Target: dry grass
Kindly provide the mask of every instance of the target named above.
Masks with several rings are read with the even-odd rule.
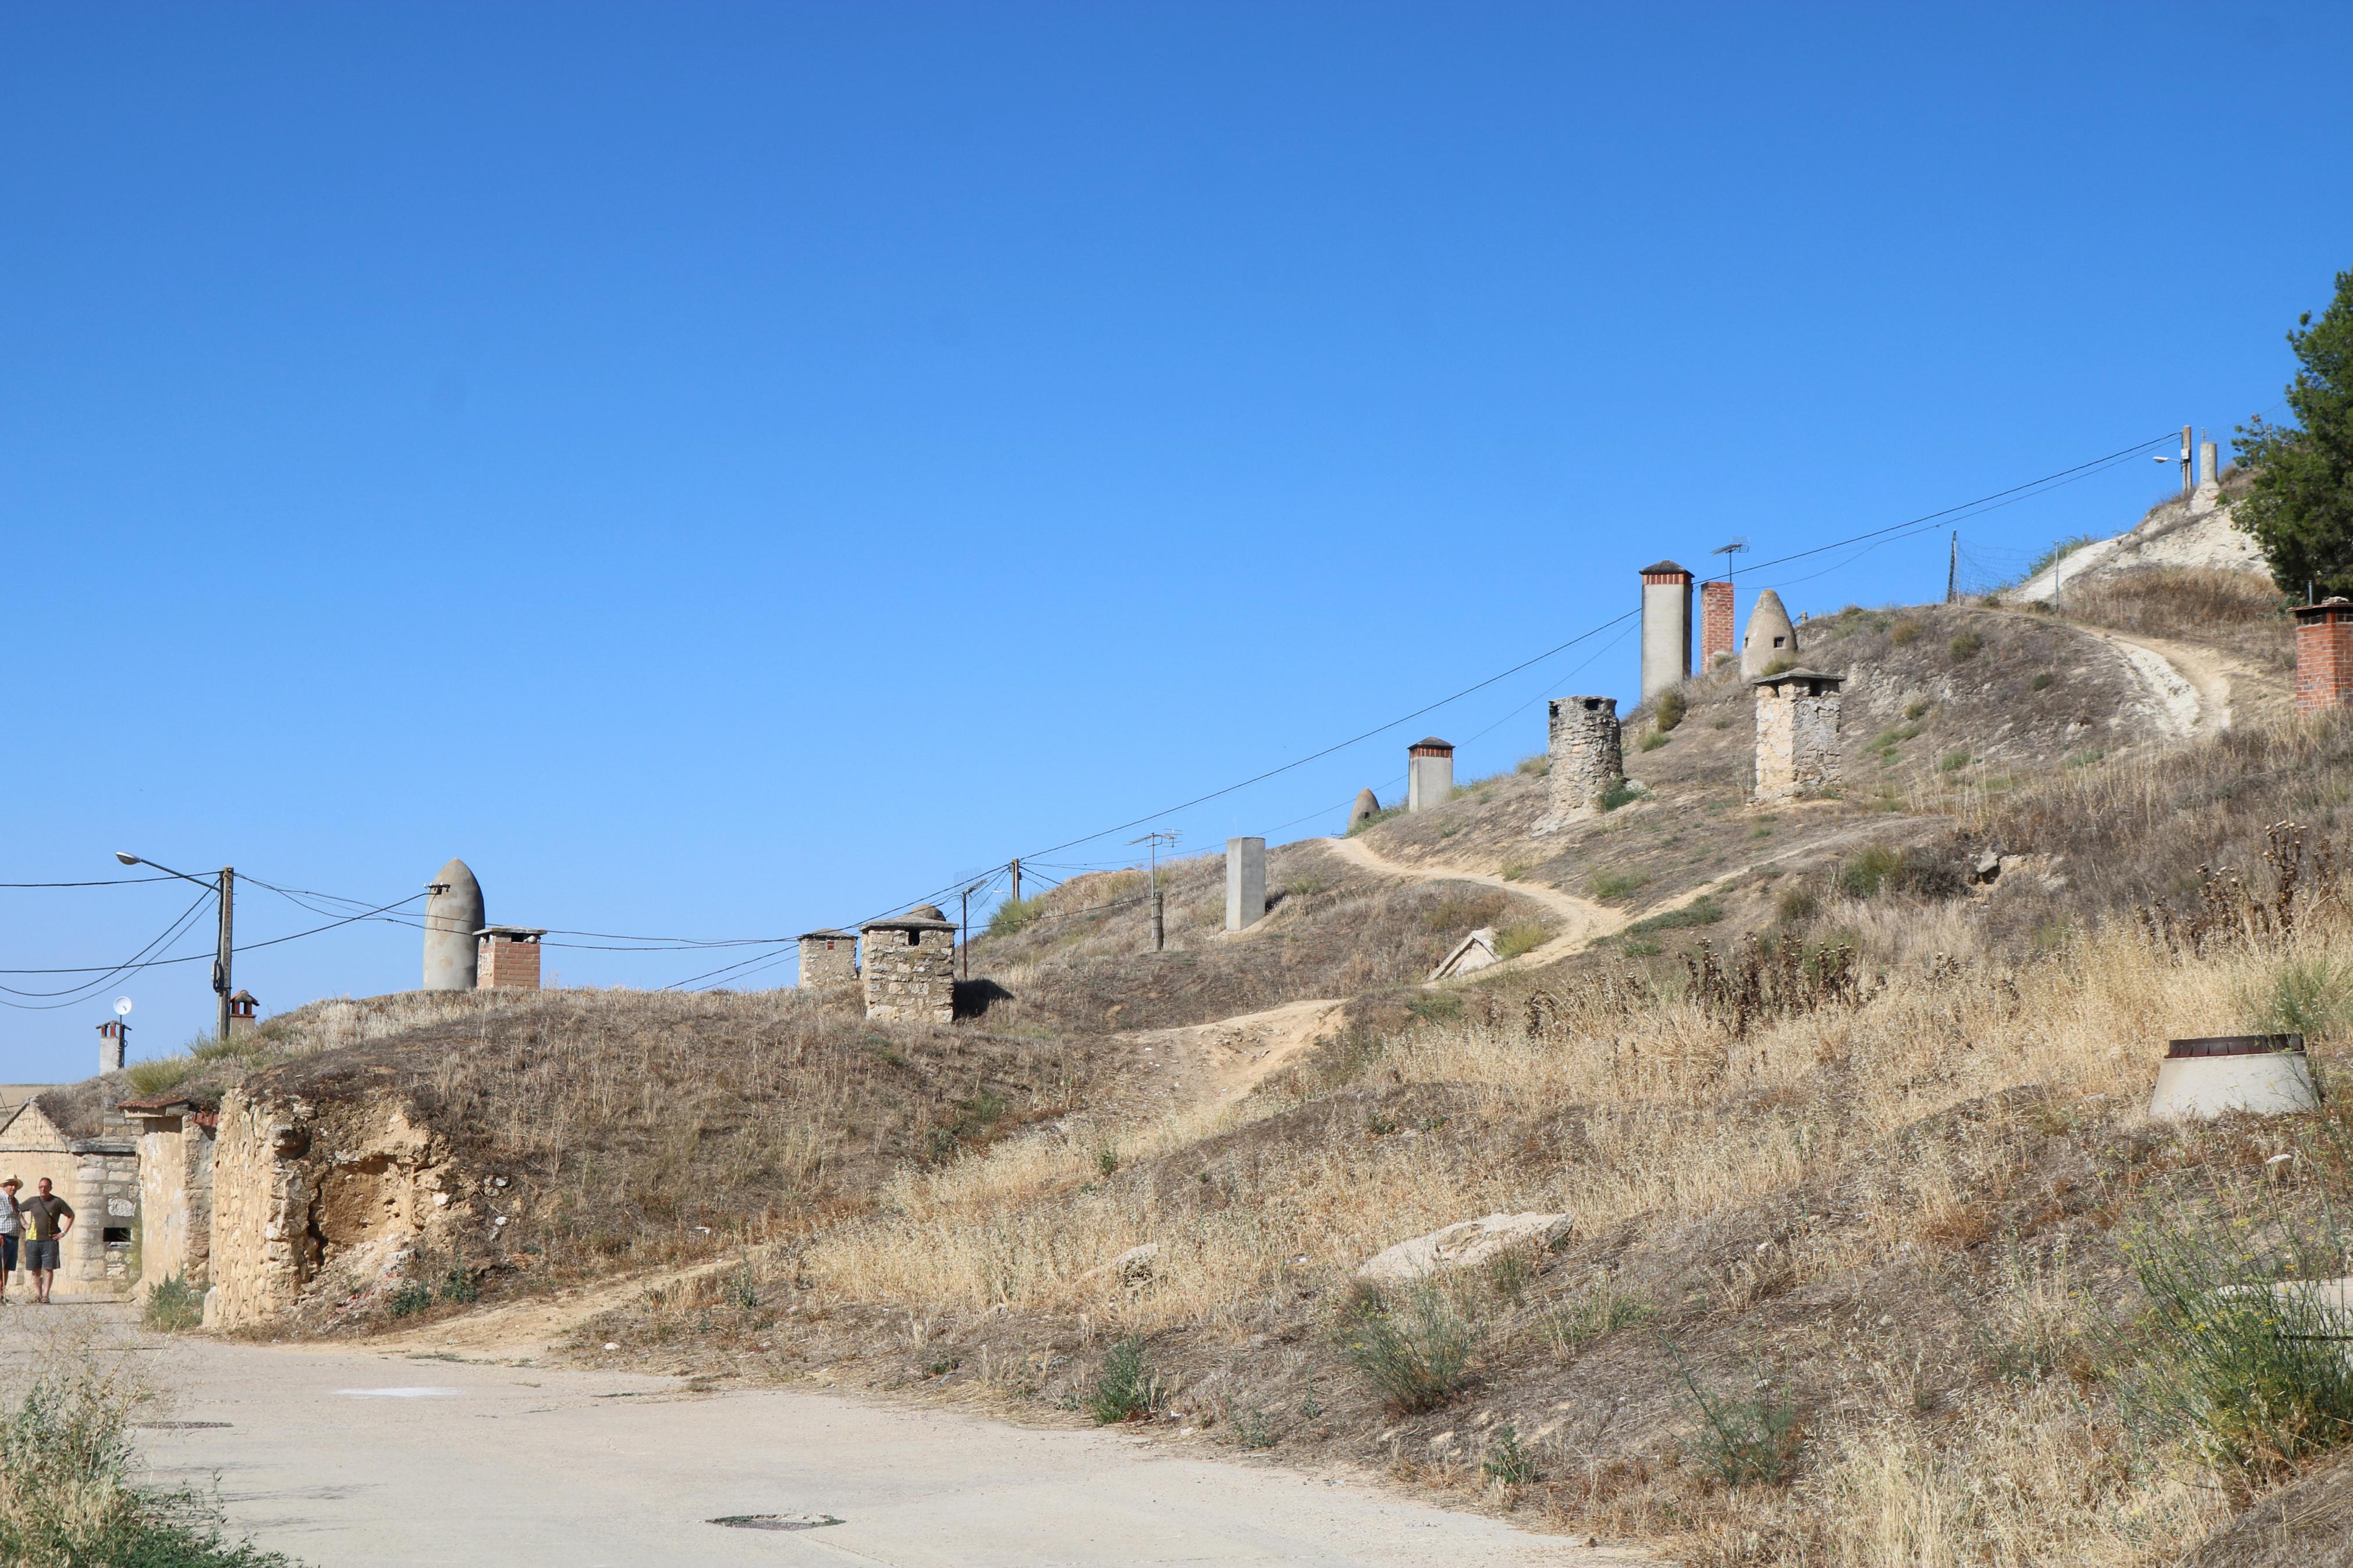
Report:
[[[385,1005],[322,1005],[306,1023],[339,1047],[306,1052],[253,1079],[253,1089],[340,1099],[370,1092],[397,1095],[448,1140],[459,1170],[470,1178],[505,1177],[501,1207],[510,1219],[485,1257],[493,1283],[563,1279],[589,1268],[693,1258],[746,1239],[788,1235],[866,1205],[897,1170],[935,1164],[1071,1107],[1092,1067],[1085,1051],[935,1026],[866,1023],[852,1007],[794,991],[736,994],[562,991],[390,1000]]]
[[[2066,617],[2157,637],[2184,637],[2218,646],[2240,657],[2258,671],[2285,676],[2294,670],[2294,626],[2280,589],[2266,578],[2253,573],[2161,566],[2100,577],[2066,592]]]

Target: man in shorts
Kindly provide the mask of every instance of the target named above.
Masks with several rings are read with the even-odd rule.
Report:
[[[0,1301],[4,1301],[8,1275],[15,1272],[18,1266],[22,1221],[17,1194],[23,1184],[13,1173],[0,1184]]]
[[[69,1203],[52,1194],[51,1179],[43,1176],[37,1182],[37,1194],[18,1205],[29,1234],[23,1246],[26,1270],[31,1274],[37,1304],[48,1304],[54,1275],[59,1264],[60,1240],[74,1226],[76,1215]]]

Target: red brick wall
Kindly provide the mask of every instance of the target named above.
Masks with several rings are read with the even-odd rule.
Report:
[[[2297,613],[2296,650],[2296,709],[2300,715],[2353,704],[2353,605],[2321,605],[2300,608]]]
[[[1731,656],[1735,651],[1735,585],[1729,581],[1704,583],[1701,586],[1701,642],[1699,668],[1703,673],[1713,668],[1719,658]]]
[[[521,942],[484,937],[479,952],[477,988],[541,988],[540,947],[536,942]]]

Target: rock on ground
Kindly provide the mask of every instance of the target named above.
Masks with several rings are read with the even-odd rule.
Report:
[[[1568,1234],[1571,1223],[1566,1215],[1530,1213],[1506,1215],[1501,1213],[1459,1223],[1391,1247],[1361,1265],[1356,1277],[1375,1284],[1406,1284],[1443,1268],[1480,1265],[1514,1247],[1548,1247]]]

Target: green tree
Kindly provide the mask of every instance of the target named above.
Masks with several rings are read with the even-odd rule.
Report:
[[[2240,429],[2233,445],[2240,465],[2254,470],[2251,489],[2232,508],[2235,525],[2253,537],[2264,554],[2274,580],[2292,593],[2312,583],[2321,595],[2353,595],[2353,269],[2337,275],[2335,299],[2316,321],[2308,310],[2286,337],[2301,365],[2285,395],[2296,425],[2269,425],[2259,415]]]

